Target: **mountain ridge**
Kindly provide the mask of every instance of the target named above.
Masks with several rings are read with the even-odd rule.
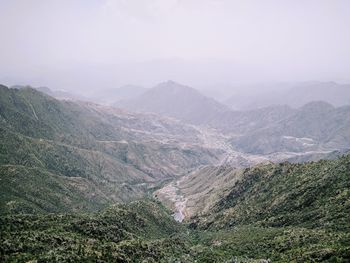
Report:
[[[203,95],[198,91],[187,86],[179,84],[173,81],[168,81],[159,84],[153,88],[149,89],[145,93],[138,97],[130,100],[115,104],[118,107],[124,107],[130,110],[137,111],[152,112],[176,118],[180,120],[194,124],[206,123],[213,118],[215,118],[216,114],[227,111],[227,107],[212,99]]]
[[[92,199],[90,209],[96,209],[98,203],[123,202],[143,197],[153,187],[165,180],[178,176],[202,164],[218,162],[223,153],[221,149],[205,148],[200,145],[200,140],[197,136],[197,131],[192,128],[167,119],[153,116],[132,114],[109,108],[101,107],[92,103],[65,101],[59,101],[32,88],[12,89],[2,86],[0,90],[0,138],[0,165],[13,165],[12,172],[6,172],[4,180],[10,183],[12,178],[20,177],[20,171],[27,167],[28,169],[37,168],[36,172],[27,169],[26,174],[40,184],[40,174],[45,175],[52,174],[54,178],[60,176],[53,191],[59,191],[69,185],[73,192],[72,201],[84,197],[83,191],[76,187],[77,183],[71,180],[75,177],[82,178],[79,182],[82,188],[95,189],[96,200],[104,200],[95,204]],[[22,198],[24,193],[18,192],[15,185],[10,189],[6,189],[2,183],[3,198],[1,200],[2,212],[9,212],[9,209],[32,211],[50,210],[55,200],[38,195],[35,188],[30,187],[25,195],[32,200],[32,205]],[[70,206],[63,202],[58,206],[64,211],[68,209],[79,210],[79,206]],[[46,184],[50,184],[50,177],[46,177]],[[20,201],[11,204],[12,199]],[[41,207],[37,205],[36,201],[42,203]],[[157,129],[158,133],[151,133]]]

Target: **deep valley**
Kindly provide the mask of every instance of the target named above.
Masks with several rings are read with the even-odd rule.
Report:
[[[350,260],[350,106],[335,107],[325,102],[309,102],[302,107],[276,106],[244,111],[232,110],[188,87],[172,82],[165,82],[142,94],[116,105],[120,108],[85,101],[59,99],[30,87],[0,87],[0,261],[5,262],[321,262],[346,262]],[[194,103],[187,109],[188,99]],[[203,113],[204,107],[209,113]]]

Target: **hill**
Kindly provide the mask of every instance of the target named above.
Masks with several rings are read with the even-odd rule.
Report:
[[[350,259],[349,212],[349,186],[350,156],[345,156],[335,160],[296,164],[285,163],[260,165],[240,170],[224,167],[204,170],[205,174],[219,178],[216,191],[206,191],[205,201],[198,204],[208,203],[207,209],[200,210],[184,224],[176,223],[167,210],[159,203],[148,200],[110,206],[96,213],[52,214],[24,214],[0,215],[0,260],[7,262],[26,262],[34,260],[45,262],[70,262],[75,261],[98,262],[224,262],[346,262]],[[197,174],[202,179],[206,178]]]
[[[182,85],[172,81],[168,81],[160,84],[153,88],[148,90],[137,98],[132,99],[117,103],[114,105],[116,106],[135,111],[146,112],[151,112],[166,116],[172,117],[193,124],[204,124],[215,118],[218,115],[228,110],[227,107],[214,100],[203,95],[195,89]]]
[[[350,106],[345,106],[336,108],[329,104],[324,102],[312,102],[307,104],[283,118],[274,122],[266,122],[264,126],[258,127],[243,134],[233,137],[231,142],[237,150],[249,153],[262,154],[268,154],[276,152],[299,152],[322,151],[329,151],[349,148],[350,128]]]
[[[33,260],[44,262],[136,262],[153,260],[159,261],[184,252],[183,244],[175,238],[169,237],[170,234],[181,231],[181,226],[172,220],[164,208],[150,201],[141,201],[125,205],[113,205],[98,213],[92,214],[57,214],[35,215],[15,215],[0,217],[0,241],[0,261],[5,262],[27,262]]]
[[[223,150],[203,147],[197,130],[174,121],[154,116],[131,114],[89,103],[57,100],[31,88],[11,89],[0,86],[0,151],[1,181],[1,213],[18,212],[41,212],[92,211],[109,203],[127,201],[142,197],[153,187],[190,170],[200,165],[218,162]],[[19,187],[18,182],[24,182]]]
[[[236,169],[224,167],[212,169],[209,174],[207,169],[203,171],[202,180],[207,176],[213,176],[214,171],[217,177],[223,177],[227,178],[221,184],[221,194],[216,194],[208,208],[200,213],[202,216],[199,221],[201,227],[229,228],[242,224],[257,224],[263,226],[283,227],[288,226],[300,226],[308,228],[329,228],[334,230],[349,231],[349,207],[347,203],[350,197],[348,192],[350,175],[349,171],[350,165],[350,156],[346,155],[335,160],[323,160],[301,164],[297,163],[261,164],[252,168]],[[180,187],[187,187],[185,180]],[[193,181],[193,176],[186,179]],[[214,191],[209,191],[208,197]]]
[[[262,155],[271,160],[281,160],[295,157],[300,154],[319,156],[321,154],[326,155],[333,151],[349,149],[350,130],[349,121],[350,111],[348,106],[335,107],[325,101],[314,101],[297,108],[293,108],[287,105],[278,105],[245,111],[236,111],[230,110],[219,103],[202,95],[194,89],[170,81],[161,84],[149,90],[137,98],[120,102],[118,106],[131,110],[143,112],[153,112],[165,116],[169,116],[182,121],[204,127],[210,127],[227,138],[225,144],[234,151],[254,155]],[[312,158],[306,156],[306,160]]]
[[[250,168],[238,169],[226,166],[212,167],[205,167],[182,178],[171,184],[178,196],[174,198],[168,195],[159,195],[166,192],[161,189],[156,192],[156,197],[171,208],[178,208],[175,203],[181,201],[184,207],[185,221],[195,234],[201,245],[210,247],[211,252],[206,252],[206,260],[199,262],[209,262],[215,258],[219,258],[224,262],[232,256],[242,256],[255,259],[261,258],[275,262],[346,262],[350,257],[349,235],[350,223],[350,197],[349,192],[350,172],[350,155],[331,160],[325,160],[300,164],[294,164],[286,162],[276,164],[272,163],[262,164]],[[162,189],[169,190],[169,184]]]

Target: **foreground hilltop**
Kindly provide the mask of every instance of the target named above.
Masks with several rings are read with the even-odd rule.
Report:
[[[256,167],[239,170],[216,169],[216,176],[220,177],[224,172],[227,184],[221,185],[221,193],[212,190],[207,196],[213,195],[211,204],[208,209],[187,220],[185,224],[178,224],[163,206],[151,200],[134,202],[127,205],[115,205],[94,214],[77,213],[73,214],[12,215],[0,216],[0,260],[12,262],[26,262],[32,260],[43,262],[70,262],[75,261],[94,262],[258,262],[347,262],[350,258],[350,217],[350,191],[350,155],[335,160],[296,164],[285,163],[260,165]]]

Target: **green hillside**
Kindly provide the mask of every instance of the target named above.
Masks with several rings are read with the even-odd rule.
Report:
[[[214,204],[205,225],[213,227],[230,227],[240,224],[258,223],[259,225],[276,227],[289,226],[298,226],[314,228],[327,228],[336,230],[349,231],[350,223],[350,155],[334,160],[324,160],[302,164],[294,164],[288,163],[261,165],[245,169],[233,186],[229,191]]]
[[[350,154],[336,159],[304,163],[267,163],[244,169],[233,168],[229,164],[216,166],[225,154],[222,146],[214,147],[213,136],[198,128],[173,120],[152,115],[131,113],[90,103],[57,100],[30,88],[10,89],[1,85],[0,92],[0,262],[261,262],[350,262]],[[150,199],[151,195],[157,196],[166,186],[176,195],[181,195],[181,200],[185,205],[186,219],[182,225],[174,220],[170,211],[157,201]],[[346,108],[340,108],[335,111],[338,120],[346,119]],[[323,126],[321,132],[310,124],[310,129],[321,136],[327,125]],[[346,124],[337,129],[347,134]],[[346,137],[339,134],[339,143],[343,143]],[[334,108],[328,108],[324,113],[334,112]],[[290,116],[287,123],[293,123]],[[172,203],[164,199],[164,204]]]
[[[176,122],[154,116],[131,114],[89,103],[57,100],[31,88],[15,89],[0,86],[0,177],[3,183],[0,184],[0,213],[21,212],[50,212],[93,211],[103,207],[109,203],[130,201],[144,197],[150,190],[163,182],[180,175],[200,165],[214,163],[220,158],[220,150],[203,148],[199,143],[194,129]],[[184,146],[179,143],[179,137],[189,144]]]
[[[110,206],[96,213],[12,214],[0,216],[0,254],[3,262],[27,262],[34,259],[40,262],[267,262],[343,262],[350,260],[350,223],[349,216],[350,202],[349,187],[350,155],[335,160],[314,162],[303,164],[294,164],[286,163],[261,165],[251,168],[229,172],[228,168],[217,170],[217,174],[223,171],[226,183],[233,176],[232,184],[222,185],[222,195],[215,193],[206,214],[200,214],[189,219],[183,224],[179,224],[170,216],[170,212],[158,203],[148,200]],[[23,184],[40,197],[44,188],[35,190],[35,182],[25,173]],[[67,187],[53,192],[58,194],[50,199],[61,198],[71,190]],[[21,191],[22,187],[15,187],[16,182],[10,179],[7,187]],[[87,205],[75,198],[71,205]],[[50,188],[57,187],[50,179]],[[8,165],[7,169],[17,172]],[[60,176],[54,179],[59,183]],[[45,181],[39,185],[45,187]],[[105,201],[100,199],[93,203]],[[89,210],[88,205],[82,209]],[[47,204],[36,203],[38,206]]]
[[[324,160],[302,164],[294,164],[288,163],[261,165],[232,173],[234,185],[226,188],[223,184],[222,196],[212,203],[212,207],[206,214],[194,217],[190,226],[197,230],[199,239],[207,244],[220,243],[214,250],[224,258],[232,254],[258,258],[268,258],[275,262],[349,262],[350,256],[350,155],[334,160]]]
[[[132,203],[128,205],[115,205],[96,214],[58,214],[36,215],[14,215],[0,217],[0,262],[27,262],[34,259],[38,262],[140,262],[144,260],[148,262],[158,262],[162,259],[182,253],[185,248],[175,237],[171,237],[172,233],[180,232],[182,228],[176,223],[172,219],[162,207],[152,202],[144,201]]]

